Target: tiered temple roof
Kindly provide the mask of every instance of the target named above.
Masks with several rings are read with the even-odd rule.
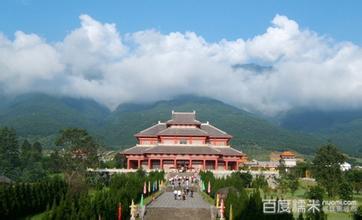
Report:
[[[196,113],[195,111],[191,112],[176,112],[172,111],[172,119],[167,121],[167,125],[199,125],[202,123],[197,120],[196,119]]]
[[[168,136],[170,135],[175,136],[200,136],[220,138],[231,138],[232,136],[208,123],[202,123],[195,119],[196,115],[196,112],[176,112],[172,111],[172,119],[167,121],[165,124],[160,122],[140,132],[135,135],[137,137],[147,137]],[[177,126],[171,126],[175,124]],[[186,127],[191,126],[193,127]]]
[[[176,112],[172,111],[172,119],[164,123],[159,122],[156,124],[134,135],[138,138],[147,137],[153,138],[167,136],[183,136],[213,138],[219,138],[230,139],[232,136],[221,130],[215,127],[208,122],[206,123],[202,123],[196,119],[196,112]],[[178,145],[180,144],[170,145],[156,144],[153,146],[136,146],[126,150],[122,153],[127,154],[158,154],[162,153],[167,154],[189,154],[212,155],[223,155],[234,156],[243,155],[242,152],[227,146],[211,146],[207,144],[203,146],[193,145]]]
[[[148,169],[158,168],[163,169],[175,168],[180,166],[197,167],[201,169],[217,169],[221,168],[227,170],[229,169],[234,170],[238,168],[239,163],[244,163],[247,159],[246,155],[240,151],[230,147],[229,142],[232,136],[221,130],[215,127],[208,122],[202,123],[196,119],[196,112],[176,112],[172,111],[172,115],[171,119],[165,122],[160,122],[140,132],[135,135],[138,141],[137,145],[122,152],[127,158],[127,168],[138,169],[136,168],[144,167],[146,162]]]
[[[188,154],[211,155],[218,155],[223,156],[221,155],[232,156],[237,156],[244,155],[242,152],[230,147],[222,147],[200,146],[172,146],[158,145],[156,146],[147,147],[139,146],[135,146],[124,151],[123,153],[126,154],[181,154]]]

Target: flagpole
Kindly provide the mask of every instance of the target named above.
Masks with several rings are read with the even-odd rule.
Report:
[[[233,213],[232,204],[230,204],[229,216],[229,220],[233,220]]]
[[[118,220],[121,220],[122,218],[122,210],[121,203],[119,203],[118,206]]]

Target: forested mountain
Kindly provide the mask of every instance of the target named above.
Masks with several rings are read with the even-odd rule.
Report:
[[[323,139],[297,132],[289,131],[252,114],[216,100],[190,96],[184,96],[168,101],[162,101],[150,104],[122,104],[115,111],[111,112],[105,107],[91,100],[65,97],[54,97],[42,94],[31,94],[5,99],[0,106],[0,126],[9,126],[15,128],[20,136],[42,138],[43,143],[48,144],[45,140],[53,138],[60,129],[68,127],[78,127],[85,128],[107,147],[122,148],[132,146],[135,142],[134,134],[158,122],[158,120],[164,121],[170,119],[172,110],[181,111],[189,111],[196,110],[198,119],[204,122],[208,121],[218,127],[233,135],[233,145],[238,149],[255,148],[274,150],[294,149],[302,153],[311,153],[315,147],[324,142]]]
[[[32,135],[47,136],[57,133],[60,129],[68,127],[83,127],[92,130],[96,130],[103,122],[104,118],[108,116],[110,112],[107,108],[91,100],[85,99],[79,99],[63,97],[55,97],[42,94],[29,94],[5,99],[0,106],[0,124],[3,126],[9,126],[15,128],[19,136],[25,136]]]
[[[362,154],[362,109],[352,110],[343,110],[327,111],[304,109],[297,109],[289,112],[284,115],[279,117],[279,121],[281,126],[287,129],[311,134],[322,137],[338,145],[342,149],[351,154],[361,156]]]
[[[164,121],[169,119],[171,115],[171,110],[182,111],[189,111],[196,110],[198,119],[202,121],[209,121],[234,136],[233,143],[237,148],[255,146],[270,149],[281,149],[290,148],[295,149],[303,153],[308,153],[316,146],[323,141],[309,135],[305,135],[283,129],[251,114],[216,100],[188,96],[182,97],[169,101],[162,101],[151,104],[124,104],[119,106],[115,111],[111,112],[103,106],[91,100],[59,97],[54,97],[41,94],[32,94],[10,98],[3,102],[0,108],[0,122],[2,126],[7,126],[14,127],[20,136],[26,137],[38,136],[36,137],[53,136],[61,129],[68,127],[79,127],[86,128],[102,142],[107,146],[114,147],[128,147],[136,143],[133,134],[150,126],[159,120]]]
[[[291,148],[304,153],[309,153],[316,146],[323,141],[312,136],[286,130],[256,116],[244,111],[216,100],[204,98],[185,96],[169,101],[162,101],[152,104],[147,105],[133,104],[120,105],[116,111],[114,111],[108,119],[104,131],[108,131],[107,132],[110,143],[120,142],[127,145],[135,143],[133,139],[129,139],[133,134],[155,123],[159,120],[164,121],[170,118],[172,110],[179,111],[191,111],[196,110],[198,119],[204,122],[208,121],[219,128],[234,136],[232,144],[237,148],[255,146],[261,146],[268,149],[279,149]]]

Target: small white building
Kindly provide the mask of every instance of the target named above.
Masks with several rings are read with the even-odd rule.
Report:
[[[352,167],[350,166],[352,165],[347,162],[343,162],[345,163],[340,164],[340,167],[341,171],[347,171],[351,169]]]
[[[285,151],[280,154],[280,163],[284,165],[287,169],[288,168],[296,166],[296,163],[297,161],[294,153],[290,151]]]

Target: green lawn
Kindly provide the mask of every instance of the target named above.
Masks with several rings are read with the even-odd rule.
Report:
[[[355,193],[353,196],[353,200],[356,200],[360,206],[361,204],[362,206],[362,194],[361,193],[356,195]]]
[[[278,198],[289,199],[306,199],[305,194],[310,186],[314,185],[316,184],[309,181],[300,180],[299,182],[300,184],[298,189],[293,196],[290,192],[284,193],[282,193],[277,191],[263,192],[261,189],[261,196],[263,199],[265,194],[268,198],[273,197],[274,199],[278,197]],[[328,220],[352,220],[353,218],[352,213],[334,212],[330,212],[332,213],[327,213],[327,216]],[[354,194],[352,199],[357,201],[358,205],[362,205],[362,194]],[[251,193],[254,189],[250,188],[245,190],[249,193]],[[296,213],[295,215],[296,219],[298,216]],[[338,200],[338,198],[335,199]]]
[[[272,197],[274,198],[279,197],[277,198],[292,199],[305,199],[305,195],[309,188],[310,187],[317,184],[314,182],[313,182],[306,180],[300,179],[299,182],[299,186],[297,190],[295,191],[293,195],[289,191],[284,193],[278,190],[272,190],[268,192],[265,192],[261,191],[261,195],[263,199],[265,194],[267,197],[268,198]],[[253,191],[253,189],[248,190],[251,191]]]
[[[53,173],[48,175],[50,176],[48,177],[52,177],[50,178],[58,176],[59,177],[62,179],[64,179],[64,173]]]
[[[31,217],[27,217],[26,219],[33,220],[40,220],[44,219],[44,218],[47,213],[46,211],[32,216]]]
[[[352,220],[353,218],[352,214],[348,213],[343,213],[336,212],[332,213],[328,213],[327,215],[327,219],[330,220]]]

